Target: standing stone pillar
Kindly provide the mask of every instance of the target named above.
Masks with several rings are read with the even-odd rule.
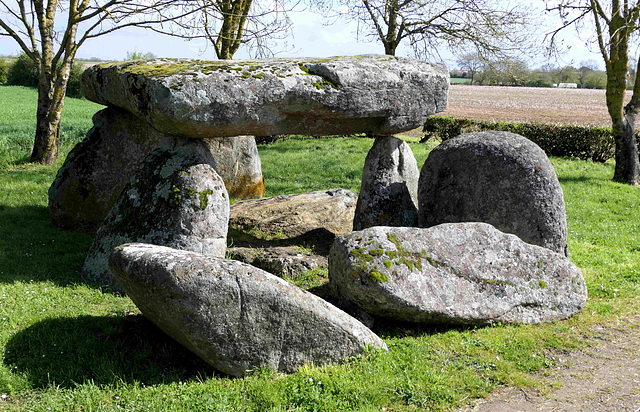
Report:
[[[374,226],[403,226],[416,227],[418,223],[417,195],[419,175],[417,163],[410,147],[401,139],[391,136],[377,136],[373,145],[366,158],[363,173],[362,182],[355,213],[353,230],[361,230]]]

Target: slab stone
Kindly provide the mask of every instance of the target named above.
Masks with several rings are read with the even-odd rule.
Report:
[[[91,283],[108,286],[117,291],[122,291],[108,267],[109,256],[115,247],[125,243],[142,242],[173,247],[219,257],[225,256],[229,214],[229,200],[223,181],[210,164],[210,153],[196,140],[187,145],[170,150],[157,150],[151,153],[140,166],[101,225],[87,255],[82,270],[83,277]]]
[[[323,364],[339,362],[364,353],[367,347],[386,349],[385,343],[361,323],[329,303],[287,282],[264,271],[243,263],[152,245],[130,244],[117,247],[110,259],[110,266],[116,277],[141,312],[166,333],[221,372],[234,376],[241,376],[259,368],[271,368],[279,372],[293,373],[306,363]]]
[[[565,319],[580,311],[586,305],[587,291],[581,271],[563,255],[542,247],[526,243],[516,236],[503,233],[486,223],[449,223],[428,228],[374,227],[341,235],[333,244],[329,258],[329,276],[334,295],[376,317],[405,322],[469,325],[483,325],[495,323],[538,323]]]
[[[515,234],[526,242],[545,247],[568,256],[566,215],[563,192],[552,165],[544,152],[534,143],[519,135],[506,132],[491,131],[465,134],[442,143],[430,153],[421,170],[418,193],[419,201],[419,226],[429,227],[448,222],[486,222],[507,233]]]
[[[281,239],[290,239],[314,233],[320,234],[325,233],[333,237],[351,230],[353,225],[353,218],[356,205],[357,196],[354,192],[344,189],[332,189],[328,190],[247,200],[234,203],[231,207],[229,224],[231,229],[253,233],[257,236],[274,237]]]
[[[181,138],[166,135],[154,129],[144,121],[124,110],[110,107],[96,113],[93,118],[94,126],[83,140],[74,147],[59,170],[48,192],[50,217],[53,224],[62,229],[95,233],[137,168],[150,153],[157,148],[169,149],[181,144]],[[228,138],[200,139],[198,143],[212,154],[210,163],[222,178],[230,196],[244,199],[264,196],[265,188],[259,154],[253,136],[237,136]]]
[[[156,147],[163,144],[170,144],[174,139],[154,130],[144,122],[124,110],[115,108],[106,108],[93,115],[93,127],[84,139],[74,147],[59,170],[48,192],[50,217],[53,224],[65,230],[77,230],[94,234],[115,203],[124,187],[140,162]]]
[[[82,76],[82,89],[86,98],[97,103],[122,108],[145,120],[157,130],[168,135],[200,138],[246,135],[267,135],[290,134],[320,135],[366,133],[379,135],[392,134],[421,127],[428,116],[446,109],[449,84],[449,73],[445,66],[392,56],[369,55],[365,56],[306,59],[226,60],[212,61],[169,59],[103,64],[87,69]]]
[[[230,197],[243,199],[256,198],[261,198],[265,193],[265,184],[261,165],[261,161],[254,136],[237,136],[231,137],[204,139],[204,143],[208,146],[216,161],[215,167],[217,172],[223,179],[228,193]]]
[[[420,173],[413,153],[409,145],[402,140],[393,136],[377,136],[365,160],[360,191],[355,212],[353,230],[360,230],[374,226],[405,226],[414,227],[418,225],[418,201],[417,197],[418,183]]]
[[[268,247],[228,247],[227,254],[233,259],[246,263],[264,270],[279,277],[290,276],[320,268],[327,268],[328,264],[327,257],[299,250],[294,246],[272,246]]]

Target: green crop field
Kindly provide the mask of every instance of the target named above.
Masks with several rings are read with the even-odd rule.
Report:
[[[498,325],[482,328],[466,328],[387,326],[375,330],[388,344],[389,352],[373,351],[340,365],[317,367],[309,364],[290,376],[259,369],[241,380],[222,376],[145,320],[130,299],[86,283],[78,274],[93,237],[84,234],[61,231],[49,222],[46,193],[63,159],[51,167],[26,163],[32,141],[36,93],[32,90],[5,86],[0,87],[0,350],[0,411],[378,411],[453,410],[503,385],[548,387],[542,372],[558,364],[557,353],[568,353],[599,344],[593,325],[616,325],[620,329],[635,327],[624,321],[640,310],[640,189],[610,182],[614,165],[559,158],[551,159],[564,191],[567,210],[571,259],[583,270],[590,294],[586,310],[568,320],[540,325]],[[342,187],[358,192],[364,159],[373,141],[360,137],[316,139],[298,137],[259,147],[269,195]],[[92,115],[101,107],[83,100],[67,99],[63,122],[63,158],[90,127]],[[408,138],[420,166],[432,147]]]

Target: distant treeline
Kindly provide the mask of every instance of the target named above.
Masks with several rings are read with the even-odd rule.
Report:
[[[599,89],[605,89],[607,78],[606,73],[598,68],[598,63],[593,60],[583,62],[577,66],[554,67],[549,65],[534,69],[530,69],[525,61],[514,59],[509,59],[498,61],[488,62],[481,59],[475,54],[469,54],[460,57],[457,62],[459,69],[450,71],[452,83],[461,84],[486,85],[524,86],[533,87],[555,87],[561,84],[576,84],[578,88]],[[632,67],[630,71],[629,88],[635,81],[636,70]]]

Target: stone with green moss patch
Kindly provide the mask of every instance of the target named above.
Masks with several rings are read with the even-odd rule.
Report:
[[[586,303],[586,286],[579,269],[565,257],[548,249],[526,243],[515,236],[506,234],[487,224],[481,223],[448,223],[429,228],[401,227],[373,227],[345,234],[336,239],[329,258],[330,285],[335,292],[349,303],[375,317],[387,318],[392,321],[478,325],[497,323],[537,323],[564,319],[580,311]],[[365,255],[372,259],[365,262]],[[385,250],[382,255],[377,249]]]
[[[445,67],[416,60],[384,56],[365,56],[322,59],[281,59],[218,61],[179,59],[159,59],[95,66],[83,74],[83,88],[89,100],[105,105],[121,107],[144,120],[157,130],[168,135],[199,138],[250,135],[300,134],[317,135],[364,133],[387,135],[413,129],[422,125],[427,116],[445,109],[448,89],[448,73]],[[198,91],[206,91],[204,98]]]
[[[224,256],[228,226],[229,208],[228,198],[222,196],[225,192],[223,181],[212,166],[202,159],[199,145],[194,142],[194,147],[187,146],[172,150],[157,150],[147,157],[143,168],[139,168],[131,180],[130,186],[124,191],[101,226],[89,251],[83,267],[83,276],[93,282],[106,284],[119,290],[107,266],[108,257],[112,249],[119,244],[134,242],[152,243],[187,250],[201,251],[213,256]]]

